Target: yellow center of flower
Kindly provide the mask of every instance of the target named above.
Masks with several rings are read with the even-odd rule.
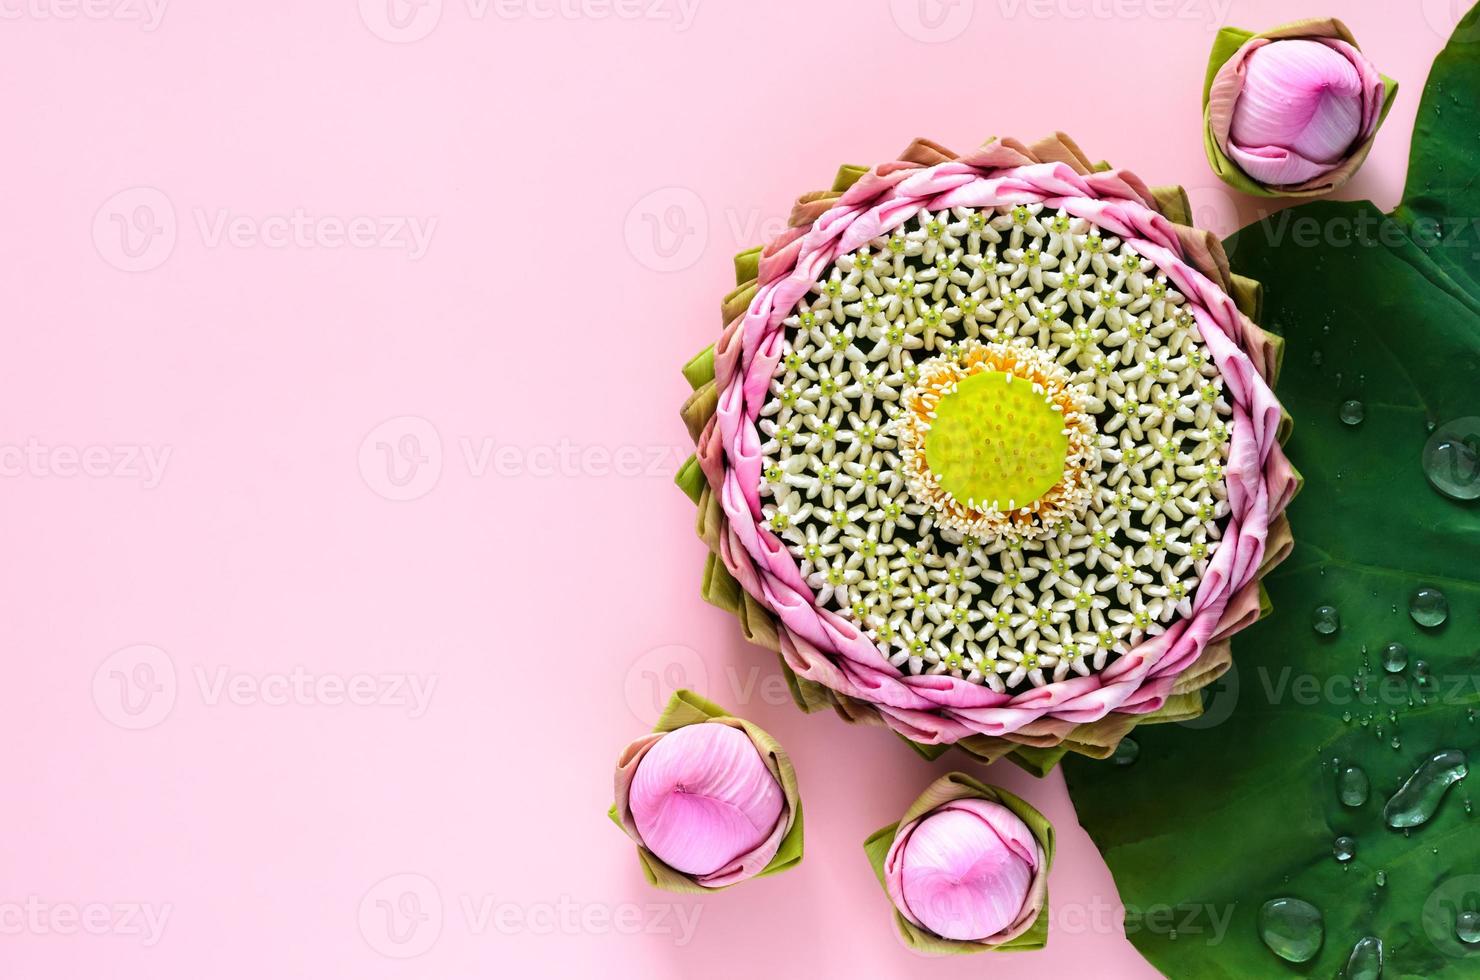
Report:
[[[1045,352],[1034,347],[967,340],[958,355],[934,357],[920,364],[917,381],[904,393],[897,432],[905,484],[916,499],[934,508],[936,525],[984,540],[1003,535],[1016,538],[1049,536],[1065,520],[1079,517],[1092,496],[1091,475],[1100,464],[1093,419],[1084,412],[1080,394],[1069,382],[1068,373]]]
[[[924,441],[924,454],[941,487],[959,501],[1000,510],[1026,506],[1053,488],[1063,478],[1069,442],[1063,412],[1055,410],[1053,401],[1029,382],[1006,372],[984,371],[964,378],[936,404],[934,419]]]

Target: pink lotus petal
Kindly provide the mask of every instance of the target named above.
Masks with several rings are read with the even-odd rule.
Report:
[[[772,833],[783,810],[783,791],[749,738],[741,730],[722,724],[695,724],[670,732],[657,741],[640,762],[630,790],[630,809],[645,846],[671,867],[688,875],[709,875],[761,845]]]
[[[983,800],[962,800],[943,806],[920,820],[909,832],[897,861],[899,874],[896,901],[902,901],[910,917],[938,936],[954,940],[977,941],[996,935],[1020,918],[1038,870],[1037,845],[1023,821],[1003,806]]]
[[[1317,40],[1287,39],[1264,44],[1248,54],[1243,66],[1243,87],[1234,106],[1227,148],[1229,155],[1256,180],[1269,185],[1294,185],[1314,178],[1334,169],[1350,154],[1355,144],[1365,137],[1371,115],[1368,81],[1375,71],[1355,49],[1343,44],[1340,48]]]

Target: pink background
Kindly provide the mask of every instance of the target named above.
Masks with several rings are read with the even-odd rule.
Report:
[[[1220,22],[1259,29],[1303,15],[1339,14],[1403,91],[1368,166],[1343,195],[1396,203],[1421,84],[1463,6],[1456,0],[1297,3],[1281,0],[897,0],[461,0],[286,1],[7,0],[0,7],[0,76],[6,85],[0,469],[7,683],[0,685],[0,730],[10,758],[0,828],[0,974],[7,977],[942,976],[1154,976],[1117,929],[1113,880],[1075,820],[1060,777],[1037,781],[1004,764],[990,778],[1028,797],[1058,823],[1053,935],[1044,953],[926,962],[900,947],[859,844],[952,763],[927,766],[889,733],[799,714],[784,696],[770,655],[739,641],[732,619],[701,602],[692,506],[668,481],[685,448],[678,366],[715,336],[732,254],[776,231],[796,194],[828,184],[838,163],[888,159],[918,133],[962,149],[994,134],[1032,139],[1054,128],[1154,183],[1185,182],[1204,225],[1225,234],[1271,206],[1236,197],[1212,178],[1201,153],[1199,98],[1207,52]],[[807,806],[807,861],[797,870],[699,900],[649,890],[628,843],[604,817],[617,750],[649,725],[671,686],[691,686],[770,729],[793,754]]]

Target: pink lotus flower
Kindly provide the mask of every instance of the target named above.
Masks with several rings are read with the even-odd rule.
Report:
[[[964,799],[948,803],[899,829],[884,864],[887,887],[895,906],[910,922],[946,939],[999,945],[1021,934],[1034,922],[1046,899],[1046,870],[1043,852],[1024,821],[1001,804],[979,799]]]
[[[1359,51],[1339,21],[1302,23],[1250,38],[1218,70],[1209,91],[1208,127],[1216,148],[1262,189],[1277,193],[1326,192],[1346,181],[1363,161],[1382,119],[1387,93],[1385,82],[1375,66]]]
[[[778,781],[766,768],[753,744],[742,731],[727,726],[705,724],[679,729],[655,743],[638,766],[630,790],[630,806],[644,844],[663,861],[680,872],[701,876],[711,875],[757,847],[774,831],[782,811],[783,797]]]
[[[699,892],[728,886],[762,874],[775,873],[800,862],[802,854],[801,805],[794,770],[785,752],[767,732],[688,691],[675,692],[655,731],[631,742],[619,757],[615,775],[615,803],[608,815],[637,843],[644,871],[652,884],[672,891]]]
[[[900,940],[910,949],[930,955],[1042,949],[1048,937],[1047,881],[1055,850],[1053,825],[1026,800],[957,771],[935,779],[904,813],[899,822],[879,830],[863,844],[875,874],[895,906],[895,926]]]

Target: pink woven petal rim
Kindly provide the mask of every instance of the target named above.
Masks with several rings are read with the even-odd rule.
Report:
[[[761,263],[757,291],[745,315],[732,325],[717,347],[716,380],[720,395],[711,440],[700,455],[729,523],[719,551],[728,571],[779,619],[783,657],[796,674],[854,698],[875,704],[887,725],[912,740],[927,744],[951,743],[974,734],[1005,736],[1028,729],[1060,728],[1099,720],[1111,712],[1153,713],[1165,703],[1179,674],[1196,661],[1211,639],[1227,635],[1247,622],[1245,589],[1259,573],[1270,523],[1289,499],[1290,469],[1276,440],[1282,409],[1250,358],[1241,314],[1229,295],[1188,262],[1173,224],[1156,210],[1145,184],[1130,174],[1112,170],[1081,175],[1063,162],[996,168],[1001,148],[990,145],[965,157],[926,168],[904,163],[885,164],[863,176],[809,227],[793,229],[767,249]],[[1194,598],[1191,615],[1127,652],[1103,671],[1010,695],[944,675],[906,675],[889,663],[865,634],[833,611],[819,608],[790,551],[761,523],[761,437],[756,423],[783,347],[783,321],[837,257],[901,226],[920,210],[1039,203],[1064,210],[1125,241],[1161,270],[1185,296],[1230,395],[1235,423],[1226,474],[1230,512],[1225,533]],[[1232,601],[1239,621],[1224,622]]]

